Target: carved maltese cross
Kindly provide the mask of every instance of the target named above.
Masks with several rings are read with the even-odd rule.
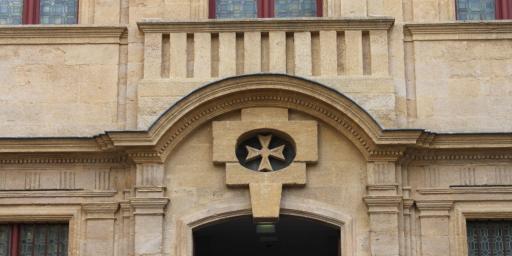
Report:
[[[258,135],[258,139],[262,149],[257,149],[247,145],[245,146],[248,153],[246,158],[246,162],[251,161],[261,156],[261,160],[257,171],[263,172],[270,171],[274,171],[272,166],[270,162],[270,157],[283,161],[286,160],[283,152],[285,148],[285,144],[271,149],[269,147],[272,139],[272,135],[262,136],[264,135]]]

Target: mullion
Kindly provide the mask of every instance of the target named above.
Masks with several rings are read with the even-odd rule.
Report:
[[[23,24],[39,24],[40,22],[39,18],[40,16],[40,0],[24,0],[23,7]]]

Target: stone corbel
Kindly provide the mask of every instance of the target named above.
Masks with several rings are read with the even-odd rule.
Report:
[[[102,255],[109,256],[114,255],[115,223],[116,216],[115,215],[119,208],[119,203],[107,203],[91,203],[83,204],[82,208],[85,213],[86,224],[85,243],[83,255],[90,256]]]

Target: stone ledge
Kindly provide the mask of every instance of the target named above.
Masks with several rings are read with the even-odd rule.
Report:
[[[121,39],[124,35],[127,28],[124,26],[101,26],[79,25],[13,25],[3,26],[0,26],[0,44],[61,44],[86,43],[90,44],[99,43],[121,43]]]
[[[267,32],[271,31],[288,32],[313,31],[328,30],[334,31],[353,30],[388,30],[394,25],[394,18],[390,17],[369,17],[367,18],[346,18],[342,19],[336,18],[312,18],[290,19],[219,19],[192,21],[183,21],[156,19],[145,20],[138,23],[139,29],[146,33],[176,33],[180,32],[195,33],[201,32],[212,33],[219,32],[262,31]]]
[[[25,191],[0,191],[0,198],[42,198],[49,197],[47,198],[64,197],[112,197],[116,195],[118,191],[57,191],[59,190],[51,191],[38,191],[29,190]]]
[[[454,21],[456,22],[422,23],[408,23],[404,24],[404,31],[406,35],[405,41],[434,41],[457,40],[477,40],[508,39],[512,39],[512,21]]]

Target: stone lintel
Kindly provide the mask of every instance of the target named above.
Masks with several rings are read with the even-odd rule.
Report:
[[[119,203],[115,202],[102,202],[100,203],[90,203],[82,204],[82,208],[86,214],[86,219],[115,219],[115,214],[119,208]]]
[[[450,210],[452,209],[453,205],[453,201],[416,201],[416,206],[420,211],[420,217],[446,217],[450,215]]]
[[[375,213],[386,213],[395,214],[399,212],[399,207],[402,200],[402,196],[368,196],[364,198],[364,200],[368,207],[368,211],[370,214]]]
[[[162,198],[134,198],[130,199],[130,203],[134,209],[135,210],[134,215],[163,215],[164,213],[165,208],[169,202],[169,198],[160,197]]]

